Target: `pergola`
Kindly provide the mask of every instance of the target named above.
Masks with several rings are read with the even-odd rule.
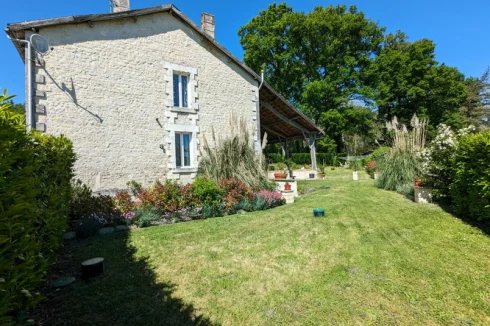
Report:
[[[281,143],[285,152],[287,157],[289,157],[287,142],[292,140],[300,138],[305,140],[309,146],[311,158],[311,165],[313,170],[317,169],[315,143],[318,136],[325,132],[320,128],[279,94],[268,84],[264,83],[259,92],[260,114],[260,118],[261,140],[267,131],[267,139],[269,143]]]

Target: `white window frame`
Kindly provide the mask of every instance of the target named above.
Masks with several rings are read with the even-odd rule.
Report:
[[[177,71],[173,71],[172,81],[175,75],[179,76],[178,77],[178,101],[179,105],[175,108],[188,109],[190,108],[191,101],[190,94],[190,86],[189,88],[190,82],[190,74],[188,73],[184,73]],[[187,86],[186,84],[187,90],[187,106],[183,106],[183,99],[182,76],[186,76],[187,78]],[[175,106],[175,96],[174,98],[174,108]],[[175,85],[172,86],[175,88]]]
[[[197,102],[198,96],[197,89],[198,85],[197,76],[199,71],[195,68],[167,62],[163,62],[164,69],[166,69],[165,77],[166,85],[166,108],[174,112],[197,113],[199,106]],[[174,107],[174,84],[173,80],[174,74],[179,75],[184,75],[188,77],[187,88],[187,107]],[[180,85],[179,88],[179,97],[182,96],[182,90]],[[179,84],[181,84],[181,78],[179,78]],[[181,105],[183,101],[179,101],[179,105]]]
[[[177,138],[178,135],[180,139],[180,152],[181,166],[177,166],[177,155],[178,155],[176,146],[174,146],[175,156],[175,162],[176,162],[175,166],[177,169],[181,169],[192,168],[193,157],[192,156],[192,142],[193,140],[192,133],[188,132],[175,132],[175,137],[173,138]],[[184,139],[184,135],[189,135],[189,165],[185,165],[185,158]]]
[[[167,124],[166,127],[168,133],[167,140],[169,148],[171,148],[170,154],[171,158],[168,163],[168,167],[171,174],[175,173],[188,172],[197,172],[199,152],[198,147],[199,140],[198,139],[199,127],[196,125]],[[190,143],[190,166],[181,167],[177,167],[176,153],[175,144],[175,140],[176,134],[191,134]]]

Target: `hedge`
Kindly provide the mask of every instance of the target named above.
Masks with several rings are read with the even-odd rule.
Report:
[[[484,131],[476,134],[467,135],[461,137],[455,155],[455,170],[454,179],[451,191],[453,205],[456,213],[467,217],[479,220],[490,220],[490,131]]]
[[[342,153],[316,153],[317,159],[317,164],[324,164],[329,165],[333,165],[333,159],[335,156],[340,157],[346,155]],[[290,157],[293,162],[297,164],[311,164],[311,158],[310,153],[291,153]],[[273,153],[268,154],[270,164],[271,163],[279,163],[284,162],[284,158],[281,154]]]
[[[25,322],[25,311],[36,304],[42,298],[36,290],[50,263],[54,261],[56,251],[62,243],[62,234],[66,228],[71,190],[70,186],[75,158],[71,142],[63,137],[29,134],[25,133],[24,116],[11,112],[11,104],[7,102],[8,98],[5,92],[0,98],[0,266],[0,325],[21,324]]]

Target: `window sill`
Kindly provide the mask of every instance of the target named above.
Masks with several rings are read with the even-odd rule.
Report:
[[[199,169],[192,167],[188,167],[184,168],[176,168],[172,169],[172,173],[197,173],[197,170]]]
[[[192,108],[186,108],[174,107],[169,111],[173,112],[188,113],[194,114],[198,112],[194,109]]]

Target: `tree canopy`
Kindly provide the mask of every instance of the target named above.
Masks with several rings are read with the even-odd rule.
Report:
[[[385,28],[367,17],[354,6],[338,6],[316,7],[310,12],[295,12],[289,5],[273,3],[238,30],[240,42],[244,49],[244,62],[258,73],[263,69],[267,82],[327,131],[327,136],[324,140],[326,145],[333,140],[341,147],[343,134],[355,134],[365,137],[373,137],[378,123],[396,117],[403,122],[409,122],[414,114],[427,118],[433,127],[443,122],[453,126],[461,126],[474,121],[485,123],[488,119],[488,106],[483,105],[488,84],[488,74],[480,78],[466,79],[458,69],[441,64],[435,58],[435,43],[428,39],[409,41],[408,36],[402,32],[385,34]]]

